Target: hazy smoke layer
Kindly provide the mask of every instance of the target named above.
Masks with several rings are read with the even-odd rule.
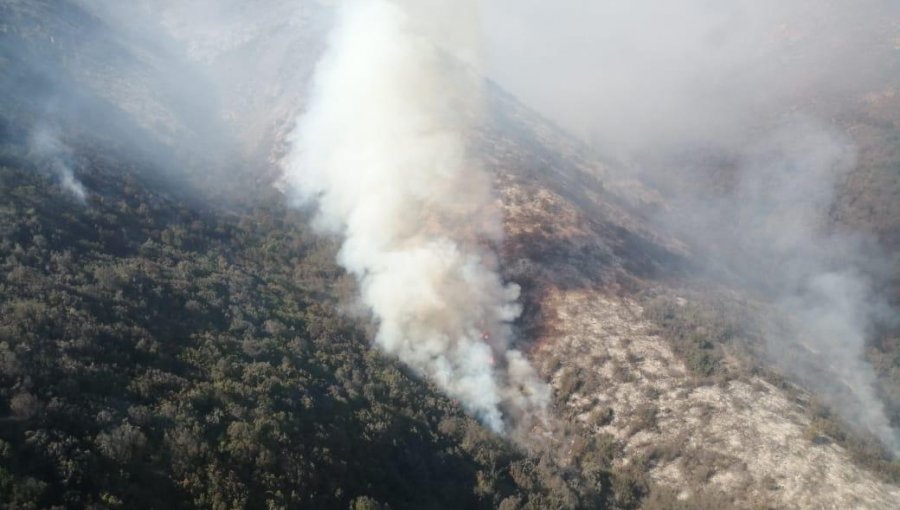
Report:
[[[803,381],[848,421],[876,437],[895,452],[900,452],[900,437],[892,430],[884,406],[875,392],[875,371],[862,357],[873,325],[887,312],[887,304],[873,292],[869,275],[880,273],[881,253],[873,242],[864,236],[828,227],[827,213],[834,200],[837,183],[855,167],[856,156],[852,142],[840,132],[803,119],[792,119],[756,140],[749,140],[734,157],[736,182],[728,189],[700,200],[696,190],[676,200],[674,209],[661,220],[704,249],[710,275],[750,285],[776,305],[787,321],[767,325],[768,347],[774,362]]]
[[[879,274],[878,262],[881,257],[878,248],[865,237],[827,227],[827,210],[833,204],[837,183],[855,166],[855,152],[851,142],[839,133],[803,122],[794,122],[774,132],[762,143],[748,148],[744,159],[738,199],[730,209],[719,208],[709,212],[719,219],[733,218],[735,210],[740,218],[737,231],[744,239],[732,245],[732,252],[741,256],[728,255],[744,277],[760,283],[789,319],[787,331],[770,331],[769,348],[774,360],[796,374],[836,409],[843,418],[873,435],[896,454],[900,454],[900,434],[892,429],[883,404],[875,391],[876,372],[864,358],[866,343],[873,326],[888,308],[884,300],[873,293],[868,275]],[[724,226],[720,224],[707,232],[724,232]]]
[[[340,4],[327,51],[317,67],[309,109],[299,119],[285,166],[285,180],[304,200],[318,203],[318,225],[345,237],[338,261],[361,282],[361,297],[379,322],[377,344],[438,384],[494,430],[500,431],[544,410],[549,392],[520,352],[509,349],[512,322],[520,312],[517,286],[503,284],[495,270],[495,257],[482,246],[502,235],[488,177],[466,153],[465,136],[478,111],[478,78],[463,71],[444,51],[462,50],[464,60],[475,58],[475,45],[464,32],[473,27],[464,24],[459,32],[428,9],[409,9],[388,0],[350,1]],[[464,13],[473,6],[453,2]],[[439,49],[434,40],[453,46]]]
[[[772,358],[811,387],[850,422],[875,435],[897,452],[900,444],[874,388],[875,374],[864,358],[865,344],[887,305],[872,290],[872,280],[882,277],[883,258],[873,243],[828,223],[837,187],[856,164],[853,142],[834,119],[849,117],[866,93],[885,89],[896,56],[898,3],[881,0],[688,0],[582,1],[498,0],[488,4],[486,18],[490,48],[487,70],[496,80],[531,105],[589,141],[605,156],[619,158],[628,172],[662,188],[670,205],[658,221],[689,239],[707,262],[708,274],[758,291],[787,317],[791,325],[770,331],[769,345]]]
[[[632,151],[715,142],[740,143],[758,119],[810,102],[825,108],[833,107],[836,96],[865,87],[888,69],[894,49],[900,4],[889,0],[636,0],[556,0],[495,0],[485,3],[485,22],[489,49],[487,61],[488,74],[526,103],[602,148],[604,152],[627,155]]]

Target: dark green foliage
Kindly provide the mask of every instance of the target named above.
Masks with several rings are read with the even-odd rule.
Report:
[[[550,459],[529,457],[463,414],[459,406],[372,349],[358,324],[340,314],[334,296],[347,291],[347,279],[334,264],[335,244],[310,233],[306,217],[279,204],[223,212],[181,201],[114,158],[83,159],[78,176],[91,192],[87,204],[76,202],[53,180],[7,146],[0,177],[0,508],[259,508],[529,508],[534,509],[596,507],[611,493],[610,457],[586,449],[583,473],[561,468]]]

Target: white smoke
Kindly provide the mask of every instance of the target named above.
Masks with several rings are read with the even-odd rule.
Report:
[[[613,0],[496,0],[485,3],[488,44],[487,73],[501,86],[590,143],[607,158],[625,163],[606,168],[649,183],[666,197],[667,207],[646,213],[696,247],[707,275],[757,290],[794,324],[783,330],[768,332],[769,355],[788,373],[796,376],[849,423],[876,436],[896,454],[900,454],[900,430],[890,428],[893,409],[886,410],[877,393],[875,370],[865,358],[867,343],[883,320],[897,317],[878,288],[878,280],[890,278],[889,258],[861,231],[838,221],[842,189],[857,169],[855,142],[869,143],[857,126],[868,122],[860,107],[871,94],[896,89],[896,68],[884,64],[897,58],[899,2],[879,0],[635,0],[624,2]],[[876,221],[890,224],[891,217],[862,193],[854,197],[854,209],[867,206]],[[881,154],[861,154],[862,176],[872,170],[872,160],[893,161]]]
[[[876,269],[864,270],[883,256],[860,234],[827,227],[827,210],[834,202],[838,182],[856,166],[856,151],[851,140],[841,133],[812,122],[794,120],[768,136],[762,143],[752,144],[747,148],[736,194],[727,206],[719,205],[705,211],[708,219],[704,225],[704,236],[717,236],[731,246],[718,248],[723,259],[729,259],[731,267],[761,284],[790,321],[787,331],[769,331],[768,346],[773,359],[812,388],[848,422],[875,436],[896,455],[900,452],[900,433],[892,428],[884,405],[877,395],[875,370],[864,358],[866,342],[879,318],[890,309],[883,298],[874,293],[867,273],[878,273]],[[728,221],[736,215],[737,222]]]
[[[463,22],[458,32],[438,15],[443,10],[407,9],[389,0],[347,1],[339,5],[328,48],[317,67],[308,109],[299,119],[291,140],[292,150],[284,163],[285,181],[303,201],[314,201],[318,207],[317,226],[344,237],[338,261],[360,281],[362,302],[372,311],[380,326],[375,343],[431,380],[497,432],[521,425],[526,417],[541,417],[549,399],[549,390],[520,352],[509,349],[512,336],[511,323],[521,312],[516,284],[503,284],[496,270],[496,257],[485,247],[501,237],[500,220],[488,176],[466,152],[466,135],[479,113],[479,79],[458,63],[476,58],[475,43],[466,33],[472,26]],[[445,2],[442,6],[472,13],[471,5]]]
[[[43,165],[55,176],[62,187],[81,203],[85,203],[87,194],[83,185],[75,176],[72,167],[72,153],[69,147],[62,142],[53,129],[42,127],[35,130],[30,136],[30,150]]]

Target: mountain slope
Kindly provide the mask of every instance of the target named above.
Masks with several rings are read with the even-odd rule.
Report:
[[[336,298],[346,280],[333,264],[334,244],[311,234],[304,217],[275,202],[249,210],[222,211],[182,201],[127,167],[128,163],[103,146],[77,147],[76,174],[90,193],[85,204],[75,198],[49,173],[17,152],[7,138],[0,173],[0,347],[0,508],[348,508],[377,508],[378,500],[395,508],[495,508],[507,499],[506,508],[586,508],[612,496],[586,484],[581,474],[524,453],[464,415],[459,406],[369,347],[361,324],[341,316]],[[610,458],[596,457],[595,476],[613,480]]]
[[[657,230],[643,215],[665,210],[665,199],[636,183],[618,183],[607,167],[547,123],[501,96],[494,126],[484,134],[481,147],[497,176],[496,181],[503,200],[507,238],[502,252],[508,277],[524,285],[528,310],[522,323],[535,361],[555,389],[559,415],[597,437],[613,437],[624,453],[617,462],[649,472],[653,480],[675,492],[650,498],[646,504],[672,505],[676,499],[694,498],[692,505],[706,504],[711,507],[892,508],[900,496],[900,464],[887,458],[878,445],[859,441],[807,392],[767,365],[761,334],[751,323],[764,317],[767,304],[754,301],[753,293],[706,283],[692,267],[697,258],[687,246]]]
[[[0,506],[6,508],[392,508],[712,508],[743,507],[890,508],[897,499],[900,468],[877,447],[853,434],[808,392],[768,366],[753,319],[768,305],[743,288],[723,288],[697,277],[697,250],[647,219],[668,210],[665,196],[637,182],[621,181],[585,147],[502,92],[489,86],[487,121],[471,142],[493,179],[505,216],[506,239],[498,248],[504,279],[522,284],[525,311],[516,325],[519,343],[555,390],[555,435],[528,452],[485,430],[427,383],[370,349],[371,323],[345,314],[342,301],[354,295],[353,283],[334,265],[335,244],[312,233],[307,214],[290,209],[272,188],[274,167],[258,159],[300,104],[262,93],[223,117],[212,100],[185,111],[175,84],[149,81],[183,41],[117,48],[115,62],[129,62],[122,74],[103,51],[74,56],[86,45],[101,51],[121,35],[85,12],[55,9],[60,2],[3,1],[0,118]],[[846,224],[871,226],[891,248],[897,246],[893,204],[896,128],[883,107],[887,91],[870,119],[855,128],[869,140],[861,170],[850,177],[835,216]],[[211,36],[195,48],[212,64],[195,81],[229,77],[229,54],[253,59],[267,48],[266,30],[255,27],[236,40]],[[899,344],[888,334],[872,349],[888,393],[897,389]],[[237,80],[226,103],[266,87],[253,76]],[[48,155],[34,148],[34,134],[47,128],[62,149]],[[63,164],[87,193],[81,202],[56,165]],[[253,136],[236,142],[233,129],[246,117]],[[243,207],[211,204],[218,195],[240,196]],[[308,57],[287,79],[300,79],[309,73]],[[193,71],[196,62],[179,54],[177,64]],[[206,154],[234,142],[241,150]],[[296,26],[277,20],[282,34]],[[302,44],[284,50],[316,52]]]
[[[593,448],[561,460],[546,450],[527,452],[489,431],[401,365],[371,349],[367,320],[344,316],[340,302],[355,290],[334,263],[336,244],[311,232],[308,215],[290,208],[272,186],[270,165],[259,161],[238,170],[201,154],[205,145],[176,117],[157,125],[152,119],[182,113],[161,88],[141,80],[156,75],[156,48],[131,44],[118,48],[130,71],[120,76],[107,61],[105,40],[122,41],[117,32],[73,4],[9,1],[0,5],[4,27],[0,111],[0,452],[0,508],[546,508],[635,507],[648,485],[638,473],[613,473],[612,450]],[[240,195],[242,206],[212,200]],[[166,138],[170,128],[184,135]],[[96,43],[98,51],[80,51]]]

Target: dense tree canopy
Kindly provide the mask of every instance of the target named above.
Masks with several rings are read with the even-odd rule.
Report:
[[[9,136],[0,166],[0,508],[575,508],[615,502],[609,456],[589,447],[577,460],[591,469],[561,468],[546,456],[528,456],[463,414],[458,405],[371,348],[363,325],[341,313],[337,296],[353,290],[333,263],[335,244],[311,233],[302,214],[277,203],[214,209],[149,179],[125,160],[99,150],[81,150],[74,165],[89,194],[83,204]],[[618,483],[639,496],[644,485],[638,479]]]

